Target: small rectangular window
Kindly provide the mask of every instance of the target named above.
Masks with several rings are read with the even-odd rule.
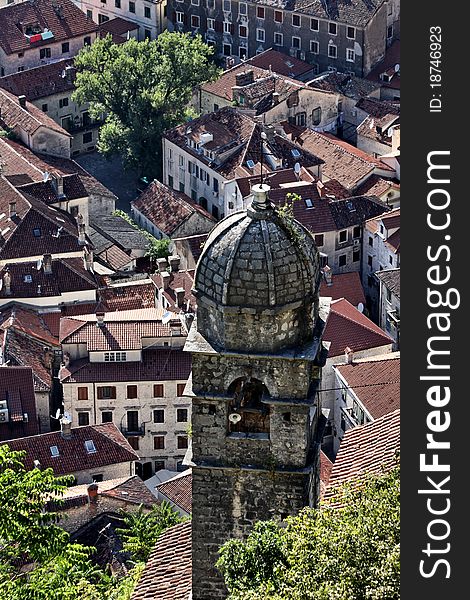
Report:
[[[44,113],[47,113],[48,111],[48,104],[46,103],[44,104],[42,104],[41,109]]]
[[[165,469],[165,461],[163,460],[157,460],[159,461],[154,461],[154,467],[155,473],[163,469]]]
[[[165,436],[161,435],[156,435],[158,436],[154,436],[154,449],[157,450],[163,450],[165,447]]]
[[[300,49],[301,47],[301,38],[296,36],[293,36],[292,39],[292,46],[293,48]]]
[[[350,26],[348,26],[347,29],[347,38],[350,39],[355,39],[355,28]]]
[[[56,457],[60,455],[58,447],[54,445],[50,447],[51,455],[52,457]]]
[[[70,49],[70,47],[69,42],[65,42],[63,43],[62,44],[62,53],[68,53]]]
[[[153,422],[156,423],[164,423],[165,421],[165,410],[163,409],[154,409],[153,412]]]
[[[339,267],[345,266],[347,262],[347,256],[345,255],[340,255],[339,258],[339,262],[338,260]]]
[[[275,32],[274,35],[274,45],[278,46],[282,46],[283,44],[283,34],[281,33]]]
[[[179,422],[187,422],[188,420],[188,410],[185,408],[178,408],[177,411],[176,421]]]
[[[256,40],[259,42],[264,42],[265,40],[265,31],[266,30],[257,28],[256,31]]]
[[[330,35],[337,35],[337,24],[332,22],[331,21],[328,25],[328,31]]]
[[[358,250],[354,250],[353,253],[353,262],[358,262],[360,259],[360,251]]]
[[[368,239],[368,244],[369,246],[373,246],[373,239],[370,235]]]
[[[153,395],[155,397],[164,397],[164,385],[162,384],[154,384],[154,388]]]
[[[177,436],[177,448],[180,449],[187,449],[188,447],[188,437],[186,436]]]
[[[347,230],[343,230],[339,232],[339,242],[342,243],[346,242],[347,240]]]
[[[262,19],[266,18],[265,17],[265,8],[263,7],[257,7],[257,18]]]
[[[147,6],[144,6],[144,17],[150,19],[151,17],[151,8]]]
[[[315,18],[311,18],[310,21],[310,29],[313,31],[319,31],[319,20]]]
[[[84,144],[86,144],[91,143],[93,139],[93,135],[92,132],[87,132],[83,135],[82,139]]]
[[[138,390],[137,385],[128,385],[127,388],[127,398],[130,399],[134,399],[138,397]]]
[[[127,440],[130,446],[135,450],[139,450],[139,438],[135,436],[131,436],[127,438]]]
[[[211,18],[208,18],[207,21],[207,29],[210,30],[215,30],[215,19]]]
[[[292,17],[292,25],[295,27],[300,27],[301,25],[301,20],[300,15],[293,14]]]
[[[199,28],[200,24],[200,17],[196,15],[192,15],[191,18],[191,26],[195,28]]]
[[[89,416],[90,418],[89,412],[79,412],[78,415],[78,425],[81,426],[85,426],[89,425]]]
[[[243,38],[247,38],[247,27],[245,26],[239,26],[239,36]]]
[[[314,238],[317,246],[320,247],[324,245],[324,234],[316,234]]]
[[[129,12],[134,13],[134,15],[136,11],[135,6],[135,2],[129,2]]]
[[[368,258],[368,266],[371,267],[372,267],[373,260],[372,256],[369,255]]]
[[[86,36],[85,38],[84,36],[84,46],[88,46],[91,45],[91,38],[90,36]]]
[[[352,49],[348,48],[347,50],[346,48],[346,60],[350,62],[355,62],[355,51]]]
[[[183,396],[186,385],[185,383],[178,383],[177,386],[177,396]]]
[[[226,12],[230,12],[231,10],[231,0],[223,0],[223,11]]]
[[[41,48],[40,51],[40,59],[44,59],[52,57],[51,56],[51,48]]]
[[[77,391],[78,395],[78,400],[88,400],[88,388],[86,387],[78,387]]]
[[[331,44],[329,44],[328,47],[328,57],[331,58],[337,58],[337,48],[335,45]]]
[[[361,227],[359,226],[355,226],[353,229],[353,238],[356,239],[360,238],[361,236]]]
[[[117,8],[121,8],[121,0],[115,0],[115,7]]]
[[[87,16],[89,19],[93,19],[93,11],[91,10],[87,10]],[[120,0],[115,0],[118,1],[120,2]]]
[[[247,4],[245,3],[240,3],[239,6],[239,14],[242,15],[247,15]]]
[[[281,11],[274,11],[274,21],[277,23],[282,23],[283,21],[283,12]]]
[[[113,421],[113,413],[110,411],[103,411],[101,414],[101,422],[104,423],[112,423]]]
[[[310,51],[315,54],[318,54],[319,52],[319,43],[316,41],[312,40],[311,42],[310,40]]]

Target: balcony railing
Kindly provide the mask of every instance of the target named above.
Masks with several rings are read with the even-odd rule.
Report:
[[[121,431],[125,437],[145,436],[145,424],[141,424],[140,426],[130,428],[128,427],[121,427]]]

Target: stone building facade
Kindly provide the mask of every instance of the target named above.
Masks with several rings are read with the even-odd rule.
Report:
[[[186,31],[201,34],[207,43],[214,46],[216,55],[229,65],[254,56],[272,47],[298,59],[304,60],[313,65],[318,73],[331,69],[364,77],[384,56],[386,47],[387,21],[394,17],[387,15],[387,3],[382,0],[374,0],[366,4],[360,0],[353,0],[347,3],[316,2],[278,0],[270,3],[259,1],[240,2],[236,0],[170,0],[168,4],[168,26],[170,30]]]
[[[192,542],[193,600],[208,600],[225,597],[224,583],[214,567],[219,546],[230,538],[244,538],[257,520],[281,519],[317,501],[319,444],[323,419],[316,393],[325,356],[321,339],[329,304],[319,300],[320,269],[319,256],[312,237],[298,222],[281,217],[268,200],[269,185],[258,185],[253,187],[254,199],[248,210],[227,217],[211,233],[198,264],[194,285],[198,303],[197,319],[189,333],[185,348],[192,353],[192,377],[186,391],[192,398],[193,524]]]

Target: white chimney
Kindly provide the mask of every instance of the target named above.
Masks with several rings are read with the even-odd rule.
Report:
[[[70,363],[70,353],[66,352],[64,352],[63,357],[63,365],[67,368],[69,367]]]
[[[11,276],[8,270],[4,274],[3,278],[3,282],[5,290],[5,294],[7,295],[11,295]]]
[[[173,290],[175,291],[176,301],[177,306],[181,308],[183,306],[184,300],[185,291],[184,288],[180,287]]]
[[[323,275],[324,273],[325,280],[328,286],[330,286],[333,284],[332,279],[333,273],[332,275],[332,270],[327,264],[323,269]]]
[[[168,289],[171,276],[169,272],[165,271],[164,270],[161,274],[162,283],[163,287],[164,290]]]
[[[85,247],[84,252],[84,266],[87,271],[93,271],[93,252],[89,250]]]
[[[43,266],[44,274],[48,275],[52,274],[52,258],[51,254],[45,254],[44,253],[42,262]]]
[[[26,108],[26,97],[25,95],[22,95],[18,96],[18,101],[20,105],[22,108]]]
[[[17,215],[16,206],[16,201],[10,201],[9,204],[9,217],[10,219],[15,217]]]
[[[100,310],[95,313],[96,314],[97,326],[101,327],[105,326],[104,325],[105,312]]]
[[[78,241],[79,245],[85,245],[86,243],[85,223],[80,223],[78,228],[79,230]]]
[[[177,272],[179,269],[179,267],[181,259],[179,255],[172,255],[168,257],[168,261],[170,265],[172,273],[173,272]]]
[[[346,347],[344,351],[345,355],[345,363],[348,364],[352,364],[353,360],[353,351],[350,347]]]
[[[158,269],[159,272],[162,273],[167,270],[168,264],[167,259],[165,258],[158,258],[156,261]]]
[[[71,420],[70,420],[63,416],[60,420],[61,428],[61,434],[62,438],[66,439],[70,439],[72,437],[71,428]]]

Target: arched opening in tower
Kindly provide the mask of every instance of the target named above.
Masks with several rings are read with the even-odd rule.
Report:
[[[270,427],[270,413],[269,404],[262,402],[269,397],[269,392],[263,382],[255,378],[247,376],[238,378],[231,383],[228,389],[228,394],[231,398],[229,409],[228,430],[229,433],[269,433]]]

